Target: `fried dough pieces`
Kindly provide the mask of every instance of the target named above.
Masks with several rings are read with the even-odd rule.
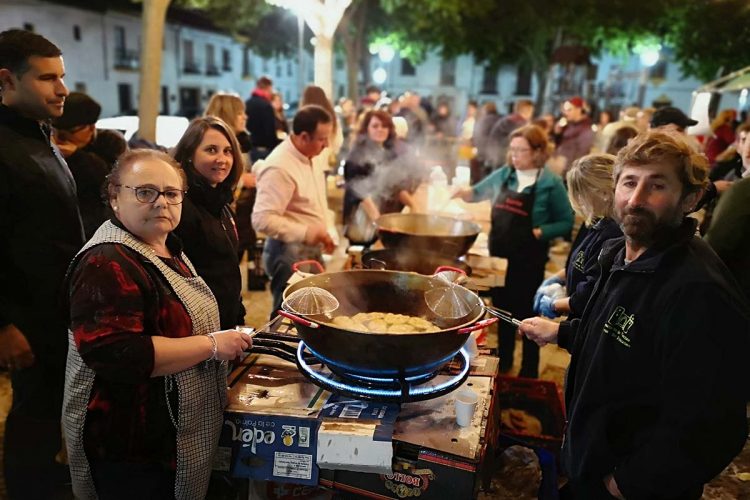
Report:
[[[398,314],[378,312],[370,312],[368,313],[358,313],[353,316],[338,316],[333,319],[333,324],[343,329],[368,332],[387,333],[418,333],[435,332],[440,330],[437,326],[423,318],[413,316]]]

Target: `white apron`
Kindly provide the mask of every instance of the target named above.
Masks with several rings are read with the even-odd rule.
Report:
[[[216,450],[223,421],[223,412],[226,402],[227,364],[219,361],[206,361],[176,374],[165,376],[165,396],[176,387],[179,401],[177,414],[173,416],[170,405],[170,416],[176,429],[177,443],[175,498],[179,500],[196,500],[204,498],[207,490],[213,457]],[[137,252],[155,265],[165,278],[186,309],[192,321],[193,335],[200,335],[219,330],[219,315],[217,303],[209,288],[183,253],[181,257],[195,277],[183,277],[164,263],[151,248],[108,220],[97,231],[76,257],[75,263],[83,252],[96,245],[107,243],[121,244]],[[72,332],[70,330],[63,407],[63,428],[67,444],[73,488],[76,498],[84,500],[97,498],[91,473],[83,445],[83,430],[95,372],[84,363],[76,348]]]

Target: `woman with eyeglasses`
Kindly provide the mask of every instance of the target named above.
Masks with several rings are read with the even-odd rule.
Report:
[[[506,165],[497,170],[474,186],[462,189],[454,195],[470,202],[492,199],[491,229],[489,236],[489,249],[492,256],[507,258],[508,264],[504,287],[494,288],[492,292],[493,305],[509,311],[517,318],[525,318],[533,315],[533,299],[538,284],[543,280],[550,239],[569,235],[573,225],[574,217],[562,180],[545,165],[549,155],[549,145],[546,133],[536,125],[528,125],[511,132]],[[516,327],[504,322],[499,325],[499,347],[501,371],[509,372],[513,365]],[[533,378],[538,377],[539,347],[524,337],[522,362],[518,376]]]
[[[173,155],[176,161],[180,163],[188,178],[188,188],[181,221],[175,232],[182,240],[186,254],[194,264],[198,273],[207,283],[218,302],[222,329],[244,324],[245,309],[242,303],[242,290],[238,256],[239,239],[234,216],[230,207],[233,200],[234,190],[244,170],[244,159],[232,129],[223,121],[216,117],[206,116],[192,121],[174,150]]]
[[[234,359],[253,344],[250,336],[238,330],[220,330],[217,301],[184,252],[178,238],[171,234],[181,221],[187,183],[183,170],[169,155],[153,150],[132,150],[122,155],[107,179],[106,191],[114,216],[103,224],[72,262],[66,280],[70,318],[70,328],[63,411],[63,421],[75,498],[204,498],[222,424],[226,395],[227,360]]]

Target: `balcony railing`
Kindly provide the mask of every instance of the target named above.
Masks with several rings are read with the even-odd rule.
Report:
[[[214,64],[207,64],[206,67],[206,75],[211,76],[216,76],[220,75],[219,67]]]
[[[200,74],[202,73],[200,65],[197,61],[189,61],[189,60],[184,62],[183,69],[184,74]]]
[[[136,50],[130,50],[122,48],[115,48],[115,56],[114,65],[116,69],[137,70],[140,65],[139,58],[140,53]]]

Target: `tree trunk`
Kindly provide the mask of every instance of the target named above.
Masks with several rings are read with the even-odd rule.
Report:
[[[348,97],[356,104],[359,99],[359,84],[358,80],[359,68],[359,51],[352,46],[348,46],[345,50],[346,55],[347,75]]]
[[[156,120],[160,107],[160,90],[162,59],[162,47],[166,12],[171,0],[143,0],[143,17],[142,24],[143,38],[140,61],[139,98],[138,112],[139,116],[139,128],[138,133],[139,137],[148,141],[156,142]]]
[[[339,33],[342,38],[346,57],[347,69],[347,77],[348,95],[356,104],[359,99],[359,83],[358,76],[360,68],[359,66],[362,48],[367,42],[366,21],[368,6],[368,0],[359,0],[353,2],[345,13],[339,25]]]
[[[545,105],[545,98],[547,93],[548,77],[547,72],[547,68],[542,67],[538,67],[533,69],[536,76],[538,85],[535,106],[536,111],[537,109],[537,114],[541,114],[541,112],[546,111],[544,107]]]
[[[317,34],[314,53],[314,84],[322,88],[330,100],[334,100],[333,87],[333,38],[321,34]]]
[[[362,76],[362,81],[365,86],[369,85],[371,82],[370,54],[368,48],[364,45],[360,47],[359,54],[359,63],[360,69]]]
[[[552,88],[556,72],[556,64],[552,62],[552,58],[550,57],[549,65],[547,69],[540,65],[535,65],[538,69],[539,74],[546,72],[544,91],[542,94],[542,105],[537,109],[541,109],[543,113],[551,113],[556,116],[558,110],[554,108],[552,101]],[[551,48],[550,55],[552,55],[557,47],[561,46],[563,38],[563,31],[561,27],[558,27],[554,41]]]

